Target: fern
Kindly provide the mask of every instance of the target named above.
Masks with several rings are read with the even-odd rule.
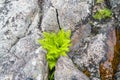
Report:
[[[44,39],[43,37],[43,39],[39,39],[38,41],[42,46],[43,48],[47,50],[47,54],[46,57],[49,67],[50,71],[52,71],[55,67],[57,61],[60,56],[67,56],[67,54],[65,54],[69,51],[69,47],[71,44],[70,45],[71,40],[70,39],[71,31],[69,30],[65,32],[62,28],[57,34],[56,34],[52,32],[51,33],[43,32]],[[50,75],[50,80],[51,80],[55,79],[53,77],[53,72],[51,76]]]

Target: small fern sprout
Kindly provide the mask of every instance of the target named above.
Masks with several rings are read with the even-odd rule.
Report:
[[[46,57],[49,67],[50,71],[54,71],[52,70],[54,69],[58,59],[60,56],[67,56],[67,54],[65,53],[69,52],[69,46],[71,46],[71,41],[70,37],[71,35],[71,31],[70,30],[66,31],[65,32],[62,28],[56,35],[54,32],[49,33],[47,32],[43,32],[44,39],[43,37],[43,39],[39,39],[38,41],[43,48],[47,50],[47,54]],[[52,72],[52,75],[51,75],[49,80],[54,80],[53,75],[54,72]]]

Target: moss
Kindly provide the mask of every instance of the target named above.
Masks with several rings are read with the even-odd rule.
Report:
[[[95,15],[93,15],[93,18],[99,20],[107,18],[111,18],[112,12],[110,9],[105,8],[103,9],[102,9],[95,13]]]

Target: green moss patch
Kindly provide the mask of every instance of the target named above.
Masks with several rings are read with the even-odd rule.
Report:
[[[95,15],[93,15],[93,18],[99,20],[107,18],[111,18],[112,12],[112,11],[106,8],[102,9],[95,13]]]

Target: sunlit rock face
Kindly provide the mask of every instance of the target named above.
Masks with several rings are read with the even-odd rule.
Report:
[[[45,53],[44,53],[41,51],[40,50],[37,54],[36,52],[39,47],[38,42],[37,44],[37,39],[40,38],[41,32],[38,27],[39,27],[39,23],[41,14],[39,13],[40,11],[38,3],[38,0],[0,0],[0,80],[24,80],[30,77],[32,79],[38,79],[39,80],[39,77],[42,76],[41,80],[42,79],[47,79],[47,70],[43,69],[44,68],[48,69],[47,68],[47,64],[44,57],[45,57]],[[43,71],[38,70],[38,69],[42,69]],[[41,62],[41,63],[38,62],[42,61]],[[31,64],[34,63],[34,65]],[[37,69],[36,67],[37,65]],[[46,78],[45,77],[46,75]]]
[[[0,0],[0,80],[48,80],[49,70],[46,58],[47,51],[45,51],[42,47],[37,41],[39,38],[43,38],[42,32],[46,31],[49,32],[53,32],[57,33],[62,27],[65,31],[66,30],[70,29],[72,33],[71,34],[71,41],[72,45],[70,46],[70,50],[68,53],[68,57],[60,57],[56,65],[54,78],[57,80],[103,80],[103,79],[107,80],[111,79],[112,80],[119,80],[120,76],[120,63],[118,58],[116,58],[115,51],[118,51],[119,46],[117,43],[119,43],[118,37],[116,35],[116,29],[120,31],[119,27],[120,25],[120,0],[106,0],[102,3],[96,4],[94,0]],[[112,14],[111,18],[109,18],[102,20],[94,20],[92,16],[95,11],[106,7],[112,10]],[[118,47],[116,47],[116,43],[117,44]]]
[[[67,57],[60,57],[57,63],[56,67],[55,76],[55,80],[62,80],[66,79],[67,80],[89,80],[89,78],[75,67],[72,61],[72,60]]]

